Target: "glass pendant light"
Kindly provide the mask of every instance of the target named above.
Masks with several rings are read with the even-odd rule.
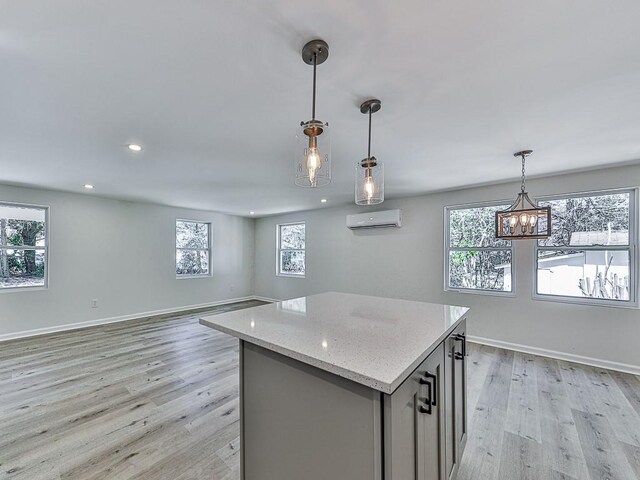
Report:
[[[355,195],[355,203],[359,205],[374,205],[384,202],[384,165],[371,155],[371,136],[372,114],[378,112],[381,108],[381,102],[377,99],[371,99],[364,102],[360,107],[361,113],[368,114],[369,119],[368,140],[368,150],[367,157],[356,164]]]
[[[303,47],[302,58],[305,63],[313,66],[313,84],[312,117],[309,121],[301,122],[297,137],[295,165],[295,184],[304,187],[316,187],[328,185],[331,180],[330,141],[328,124],[316,119],[316,67],[327,60],[329,53],[328,44],[322,40],[317,39],[309,42]]]
[[[532,154],[532,150],[525,150],[514,154],[515,157],[521,157],[522,163],[522,168],[521,191],[518,195],[516,200],[507,210],[496,212],[495,219],[496,238],[511,240],[526,239],[536,239],[549,238],[551,231],[551,207],[538,207],[531,201],[525,188],[525,165],[526,157]]]

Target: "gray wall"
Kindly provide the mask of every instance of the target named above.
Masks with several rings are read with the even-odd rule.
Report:
[[[0,201],[17,202],[50,206],[50,224],[49,289],[37,291],[18,291],[0,290],[0,335],[94,320],[209,303],[253,294],[254,220],[220,214],[98,198],[89,194],[72,194],[0,185]],[[212,222],[212,277],[192,279],[175,279],[175,218],[184,218]],[[100,300],[96,309],[90,307],[93,298]]]
[[[471,306],[473,312],[468,326],[470,335],[604,360],[640,366],[640,310],[575,305],[532,300],[533,264],[533,246],[531,242],[516,242],[516,266],[517,296],[513,298],[447,292],[443,291],[443,210],[445,206],[483,201],[512,199],[519,190],[518,184],[506,184],[388,201],[374,208],[379,210],[401,208],[403,212],[403,228],[370,230],[352,232],[345,227],[346,214],[370,211],[365,207],[352,206],[331,208],[258,219],[256,223],[256,295],[272,298],[283,299],[327,291],[342,291]],[[534,195],[575,192],[620,187],[632,187],[640,184],[640,165],[545,178],[528,181],[528,190]],[[306,220],[307,244],[307,273],[304,279],[275,277],[276,223]]]

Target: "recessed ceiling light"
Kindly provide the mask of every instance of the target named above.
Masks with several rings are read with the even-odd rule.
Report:
[[[90,184],[85,184],[84,187],[86,189],[94,189],[94,185]]]
[[[143,148],[141,145],[135,144],[128,144],[128,148],[132,151],[137,152],[139,152],[143,150]]]
[[[321,199],[321,203],[327,203],[328,200],[326,199]]]
[[[250,215],[254,215],[256,213],[254,211],[250,211],[249,213]]]

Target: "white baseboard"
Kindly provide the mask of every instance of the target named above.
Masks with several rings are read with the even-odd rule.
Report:
[[[137,313],[128,315],[99,319],[56,326],[29,330],[4,334],[0,335],[0,342],[59,332],[86,328],[94,326],[109,324],[166,314],[179,313],[185,311],[222,305],[255,299],[260,300],[263,299],[252,295],[242,297],[200,304]]]
[[[255,296],[254,294],[253,299],[267,302],[271,303],[275,303],[280,301],[280,300],[267,297],[259,296]]]
[[[468,335],[467,339],[471,342],[514,351],[542,356],[602,368],[618,371],[635,375],[640,375],[640,366],[610,361],[568,353],[551,350],[530,346],[496,340]]]

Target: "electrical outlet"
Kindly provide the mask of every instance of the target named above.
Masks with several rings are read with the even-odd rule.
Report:
[[[234,292],[235,289],[235,285],[234,284],[230,284],[229,288],[230,290],[230,292]]]
[[[91,308],[98,308],[98,299],[93,299],[91,302]]]

